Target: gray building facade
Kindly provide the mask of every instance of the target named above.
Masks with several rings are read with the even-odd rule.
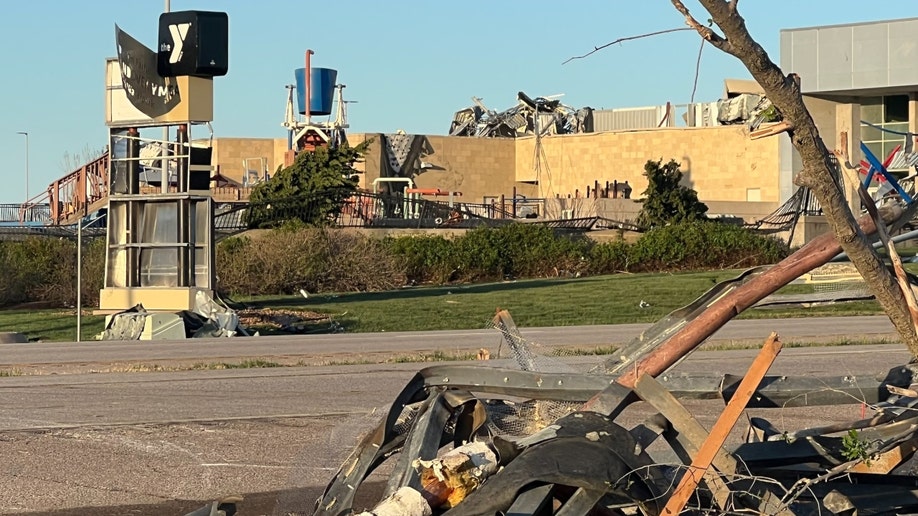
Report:
[[[862,156],[859,145],[862,140],[881,161],[900,144],[904,147],[908,133],[918,133],[918,18],[781,30],[780,36],[780,66],[784,72],[799,74],[804,99],[829,150],[846,146],[853,162],[859,161]],[[803,166],[788,137],[783,135],[780,150],[780,185],[782,202],[794,193],[793,177]],[[848,134],[847,142],[840,141],[840,132]]]

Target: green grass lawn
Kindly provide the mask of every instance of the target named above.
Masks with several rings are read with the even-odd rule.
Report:
[[[670,274],[622,274],[585,278],[524,280],[484,284],[405,288],[393,291],[372,293],[346,293],[329,295],[257,297],[236,300],[254,307],[288,308],[329,314],[349,332],[361,332],[472,329],[485,327],[497,308],[508,309],[521,327],[633,323],[653,323],[673,310],[687,304],[720,281],[735,277],[740,270]],[[65,341],[76,339],[74,310],[0,310],[0,331],[20,331],[35,339]],[[809,308],[791,307],[752,309],[743,314],[739,318],[763,318],[877,314],[882,313],[876,301],[865,301]],[[83,320],[83,339],[90,340],[103,329],[103,317],[84,315]],[[799,293],[813,291],[809,285],[789,285],[780,292]],[[651,306],[644,308],[638,306],[642,300]]]

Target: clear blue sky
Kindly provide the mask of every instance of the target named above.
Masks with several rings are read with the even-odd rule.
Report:
[[[307,1],[171,0],[172,10],[226,10],[230,19],[230,66],[228,75],[215,80],[215,131],[217,136],[285,137],[282,122],[286,90],[306,48],[314,48],[313,66],[337,68],[348,98],[351,132],[392,132],[400,128],[410,133],[445,134],[454,112],[470,105],[470,96],[479,96],[494,110],[514,106],[517,90],[536,97],[564,93],[563,102],[576,107],[612,108],[689,102],[699,37],[687,31],[624,43],[562,66],[564,60],[616,38],[683,26],[683,20],[668,0],[575,0],[564,3],[482,0],[446,1],[398,0]],[[158,16],[164,6],[163,0],[33,0],[26,2],[5,2],[0,20],[0,46],[3,50],[0,98],[0,154],[4,167],[0,203],[22,202],[25,192],[25,144],[18,131],[30,132],[30,190],[34,196],[65,172],[63,156],[105,146],[104,106],[104,59],[115,55],[114,23],[151,48],[156,44]],[[777,63],[779,29],[918,16],[916,0],[744,0],[739,6],[752,33]],[[724,77],[749,77],[738,61],[709,46],[704,51],[696,102],[718,99]],[[694,1],[685,2],[702,22],[708,17]]]

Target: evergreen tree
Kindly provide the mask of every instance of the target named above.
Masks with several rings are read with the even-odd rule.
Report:
[[[641,211],[638,216],[637,223],[640,227],[650,228],[685,222],[697,221],[706,219],[707,206],[698,200],[697,191],[680,184],[683,174],[679,169],[680,165],[674,159],[663,165],[661,160],[656,161],[648,160],[644,168],[644,175],[648,181],[647,189],[643,192],[644,198],[639,201],[643,204]]]
[[[327,225],[339,213],[343,204],[357,189],[356,171],[352,165],[364,156],[371,141],[367,140],[353,148],[345,144],[333,148],[321,147],[311,152],[300,152],[293,164],[287,168],[279,169],[273,177],[255,187],[251,193],[245,221],[250,228],[276,227],[285,223],[296,222],[314,226]]]

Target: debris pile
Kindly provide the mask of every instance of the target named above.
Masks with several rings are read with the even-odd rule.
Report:
[[[479,98],[473,96],[474,105],[455,113],[449,132],[449,136],[492,137],[512,138],[533,135],[538,132],[541,136],[555,134],[588,133],[593,132],[593,109],[588,107],[577,109],[562,104],[559,100],[540,97],[534,99],[522,92],[518,92],[518,104],[512,108],[499,112],[487,108]]]
[[[392,467],[380,501],[362,515],[594,515],[761,514],[785,516],[819,514],[900,514],[918,511],[918,478],[909,474],[907,462],[918,448],[918,394],[912,387],[918,380],[918,364],[901,365],[879,375],[851,375],[817,378],[767,375],[782,346],[777,334],[771,333],[744,376],[672,373],[671,368],[735,315],[804,273],[829,261],[840,249],[831,234],[817,238],[775,266],[755,268],[719,284],[687,306],[673,312],[588,373],[552,368],[521,336],[508,312],[499,311],[492,325],[501,332],[512,357],[511,362],[490,360],[472,365],[441,365],[420,370],[403,388],[378,426],[365,435],[317,500],[314,515],[352,515],[354,496],[368,476],[384,463]],[[764,418],[751,418],[742,443],[727,443],[727,438],[747,408],[808,407],[863,403],[865,414],[860,420],[801,429],[780,429]],[[705,428],[679,400],[721,398],[726,405],[711,428]],[[639,400],[653,409],[639,424],[626,424],[627,409]],[[877,231],[870,216],[858,221],[866,233]],[[884,221],[901,219],[903,210],[884,210]]]
[[[330,315],[311,311],[287,309],[257,308],[247,308],[236,311],[241,325],[251,330],[260,332],[273,331],[288,333],[307,333],[315,331],[319,327],[323,328],[323,333],[327,333],[329,328],[338,326]]]
[[[899,366],[880,376],[797,378],[765,374],[782,347],[773,333],[745,376],[664,374],[657,379],[642,371],[628,388],[622,374],[610,386],[607,375],[538,371],[545,358],[535,356],[518,338],[505,311],[499,315],[516,368],[457,365],[436,366],[420,371],[398,396],[379,426],[366,435],[332,480],[316,507],[315,515],[351,515],[353,496],[370,473],[387,460],[396,462],[380,502],[360,516],[517,514],[521,515],[656,514],[897,514],[918,509],[918,479],[900,471],[918,446],[918,416],[912,411],[918,397],[909,387],[918,375],[916,366]],[[743,444],[729,449],[725,439],[746,408],[795,407],[851,403],[856,397],[876,410],[874,414],[850,423],[783,432],[764,419],[752,418]],[[724,398],[727,407],[708,432],[678,400],[716,397]],[[630,429],[615,420],[631,402],[641,399],[657,413]],[[625,360],[624,370],[641,361]]]
[[[141,304],[114,314],[107,319],[105,327],[101,333],[96,336],[96,340],[145,340],[199,338],[232,337],[239,335],[249,336],[247,330],[242,326],[235,311],[205,291],[198,291],[195,295],[194,309],[175,312],[149,311]]]

